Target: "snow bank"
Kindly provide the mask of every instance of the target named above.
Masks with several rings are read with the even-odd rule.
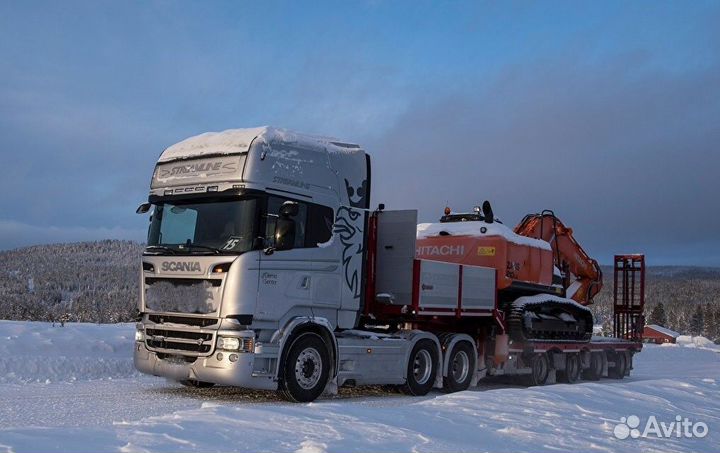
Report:
[[[451,394],[433,392],[425,397],[408,397],[391,394],[383,398],[328,399],[306,404],[293,404],[276,401],[260,403],[239,401],[217,389],[178,395],[186,401],[195,401],[195,408],[179,410],[169,409],[165,415],[146,416],[147,407],[172,406],[167,392],[146,390],[131,394],[122,393],[106,400],[92,393],[97,411],[104,413],[103,405],[126,405],[136,409],[136,418],[125,414],[114,423],[87,427],[27,426],[0,419],[0,444],[15,452],[56,451],[195,452],[199,451],[342,452],[521,452],[594,451],[606,453],[632,451],[663,452],[717,452],[720,415],[720,355],[696,348],[648,346],[636,357],[635,370],[630,378],[526,388],[505,384],[485,384],[473,390]],[[632,414],[644,421],[651,416],[668,423],[680,416],[708,423],[709,435],[705,438],[644,438],[620,440],[613,435],[614,427]],[[25,410],[48,410],[44,402],[28,400]],[[101,381],[75,384],[81,397],[85,387],[96,387]],[[53,410],[74,402],[75,395],[68,395],[68,402],[54,402]],[[80,421],[87,416],[78,412]]]
[[[137,452],[260,451],[283,452],[433,452],[437,451],[523,453],[570,451],[622,452],[627,451],[668,452],[716,452],[720,443],[720,355],[717,347],[702,337],[681,337],[675,345],[645,345],[629,378],[527,388],[502,382],[484,382],[477,388],[449,395],[434,391],[424,397],[406,397],[392,392],[381,398],[324,399],[308,404],[284,403],[268,392],[265,399],[242,399],[248,392],[231,388],[185,389],[156,377],[133,377],[131,357],[134,325],[70,324],[63,328],[44,323],[0,321],[0,383],[0,427],[0,452]],[[614,428],[629,415],[671,423],[679,416],[706,423],[710,431],[706,438],[644,438],[620,440],[613,435]],[[30,383],[47,379],[73,382]],[[98,377],[113,377],[113,381],[94,379]]]
[[[709,350],[720,352],[720,345],[716,345],[710,340],[705,337],[701,336],[695,336],[681,335],[676,338],[676,345],[684,347],[688,347]],[[668,343],[663,345],[674,346]]]
[[[498,223],[489,224],[481,221],[464,221],[466,222],[430,223],[422,223],[417,225],[417,238],[422,239],[428,237],[437,236],[442,233],[454,236],[471,236],[475,237],[496,236],[500,236],[512,243],[520,245],[525,245],[550,251],[552,250],[550,244],[542,240],[531,238],[517,234],[505,225]],[[482,232],[481,228],[485,228],[484,233]]]
[[[132,359],[132,349],[134,341],[134,324],[105,325],[69,323],[62,327],[42,322],[0,321],[0,383],[52,382],[124,377],[135,375]]]

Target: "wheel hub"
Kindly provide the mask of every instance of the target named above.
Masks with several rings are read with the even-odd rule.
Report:
[[[469,358],[465,351],[460,351],[454,355],[452,363],[452,372],[453,378],[456,382],[460,383],[465,381],[469,373]]]
[[[413,363],[413,376],[416,382],[421,385],[425,384],[429,380],[432,370],[432,360],[429,352],[425,350],[420,350],[415,356]]]
[[[302,388],[307,390],[316,386],[320,379],[322,368],[322,361],[319,352],[314,348],[305,348],[298,356],[295,366],[295,376],[298,383]]]

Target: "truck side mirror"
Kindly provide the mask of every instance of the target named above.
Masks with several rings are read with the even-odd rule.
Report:
[[[275,244],[274,249],[279,251],[292,249],[294,246],[296,234],[296,228],[295,221],[291,218],[284,216],[280,216],[277,220],[275,229],[274,240]]]
[[[147,213],[150,209],[151,208],[151,204],[147,202],[140,204],[136,210],[136,213],[139,214],[143,214]]]
[[[281,206],[279,211],[280,217],[288,218],[297,216],[299,212],[299,206],[297,202],[289,201],[285,201]]]

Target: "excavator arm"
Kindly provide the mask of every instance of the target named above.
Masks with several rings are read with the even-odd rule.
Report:
[[[553,251],[554,263],[563,276],[563,285],[566,291],[566,297],[570,298],[583,305],[591,304],[595,295],[602,289],[602,273],[599,265],[596,260],[589,257],[573,236],[573,230],[567,227],[549,210],[545,210],[538,214],[528,214],[514,229],[516,234],[546,241],[551,245]]]

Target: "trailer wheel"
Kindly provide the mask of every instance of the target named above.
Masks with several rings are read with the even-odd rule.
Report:
[[[195,380],[183,380],[178,382],[183,385],[183,386],[197,388],[210,388],[214,386],[215,385],[214,383]]]
[[[420,396],[427,394],[433,387],[437,372],[438,356],[436,345],[430,340],[424,339],[417,342],[411,352],[407,368],[407,378],[406,383],[403,387],[403,391],[409,395]]]
[[[622,352],[616,352],[614,355],[614,361],[615,365],[609,369],[608,373],[611,378],[618,379],[623,379],[626,373],[627,367],[627,362],[626,355]]]
[[[532,355],[530,366],[532,371],[526,378],[528,385],[533,386],[539,386],[545,384],[549,375],[549,361],[546,353],[540,353]]]
[[[599,380],[602,375],[603,368],[603,364],[602,357],[599,353],[590,353],[590,364],[589,368],[585,369],[582,374],[584,380],[595,381]]]
[[[444,377],[443,382],[444,390],[451,393],[465,390],[470,387],[476,365],[476,355],[473,346],[466,341],[460,341],[455,344],[450,352],[449,359],[448,375]]]
[[[567,353],[565,360],[565,369],[560,371],[560,381],[567,383],[573,383],[577,382],[580,376],[581,372],[581,366],[580,362],[579,355],[574,353]]]
[[[315,333],[306,333],[299,336],[293,343],[284,361],[283,372],[279,385],[279,389],[282,396],[289,401],[296,402],[311,402],[321,395],[327,383],[329,374],[330,357],[326,343]]]

